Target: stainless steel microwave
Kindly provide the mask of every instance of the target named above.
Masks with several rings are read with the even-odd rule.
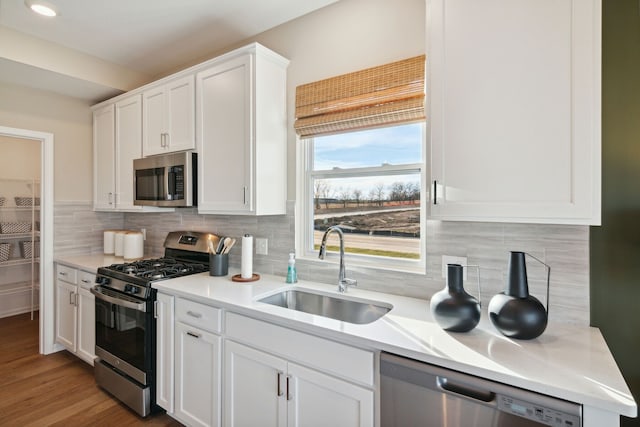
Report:
[[[197,156],[195,152],[186,151],[159,155],[133,160],[134,174],[134,205],[169,207],[188,207],[197,205],[197,186],[196,182],[197,168]]]

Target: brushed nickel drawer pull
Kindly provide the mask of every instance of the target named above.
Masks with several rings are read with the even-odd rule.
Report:
[[[187,315],[191,316],[195,318],[202,318],[202,314],[200,313],[195,312],[191,311],[187,311]]]

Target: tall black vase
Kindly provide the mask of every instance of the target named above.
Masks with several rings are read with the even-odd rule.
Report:
[[[507,286],[505,291],[494,296],[489,303],[488,310],[490,319],[494,326],[505,336],[518,339],[533,339],[542,334],[546,329],[548,317],[548,311],[538,299],[529,294],[524,252],[511,252],[509,261]],[[548,298],[549,281],[547,282],[547,302]]]
[[[433,295],[430,301],[430,307],[431,315],[441,327],[445,330],[453,332],[467,332],[476,327],[480,319],[481,312],[479,303],[477,299],[465,291],[463,285],[463,267],[458,264],[448,264],[448,278],[446,287],[442,290]]]

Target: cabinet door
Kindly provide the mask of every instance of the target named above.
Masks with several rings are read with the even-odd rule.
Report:
[[[169,413],[174,413],[174,297],[162,293],[158,293],[155,305],[156,329],[156,403]]]
[[[136,210],[140,210],[142,206],[134,206],[133,173],[133,160],[142,157],[142,108],[141,95],[137,95],[118,102],[115,104],[116,118],[116,138],[115,136],[116,164],[115,168],[116,174],[116,205],[117,209]]]
[[[430,0],[429,42],[431,151],[432,171],[431,217],[440,219],[554,223],[596,224],[600,222],[600,6],[599,0],[519,1]]]
[[[275,426],[282,427],[286,426],[286,371],[287,365],[286,361],[257,350],[226,340],[225,345],[225,413],[224,426],[248,427],[259,426],[266,427]]]
[[[115,128],[114,105],[109,105],[93,112],[93,116],[94,180],[94,188],[93,203],[94,209],[114,209],[115,205],[115,151],[114,147],[115,143]]]
[[[143,156],[148,156],[165,152],[166,128],[166,118],[165,95],[164,86],[159,86],[148,90],[143,93],[143,146],[142,148]]]
[[[220,426],[220,394],[221,380],[220,376],[221,364],[221,337],[187,325],[177,321],[175,325],[176,343],[176,388],[175,417],[190,426]]]
[[[198,156],[198,181],[207,185],[198,185],[198,212],[235,213],[250,213],[253,209],[253,188],[252,184],[253,152],[251,73],[251,55],[244,55],[198,73],[196,77],[197,93],[196,97]]]
[[[166,85],[167,125],[167,134],[165,146],[166,151],[174,151],[191,150],[195,149],[195,101],[194,76],[190,75],[170,82]]]
[[[92,365],[95,358],[95,297],[89,290],[79,286],[78,293],[78,330],[77,355]]]
[[[64,346],[70,351],[75,353],[77,349],[76,344],[77,306],[76,308],[77,294],[77,285],[71,284],[57,279],[56,284],[56,341]]]
[[[288,427],[322,427],[326,426],[341,427],[370,427],[374,425],[374,392],[369,390],[289,362],[288,371],[290,382],[288,392]]]

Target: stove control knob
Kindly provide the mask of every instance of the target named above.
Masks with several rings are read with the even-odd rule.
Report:
[[[127,293],[134,294],[139,293],[139,289],[136,286],[128,284],[129,285],[125,285],[124,290]]]
[[[97,276],[96,279],[96,283],[100,285],[107,285],[110,283],[110,279],[107,277],[101,276]]]

